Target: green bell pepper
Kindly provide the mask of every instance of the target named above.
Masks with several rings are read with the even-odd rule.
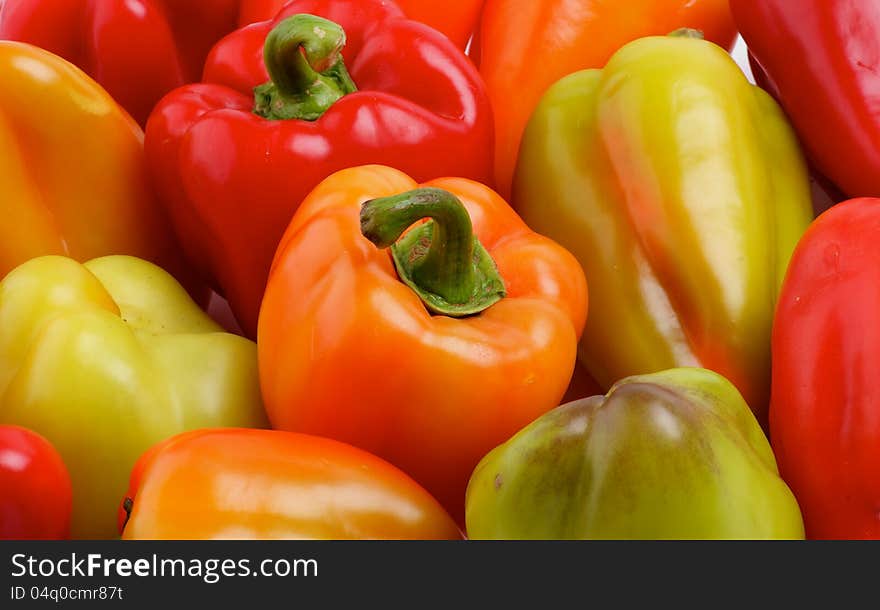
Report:
[[[479,539],[723,539],[804,538],[804,528],[798,504],[784,481],[780,478],[772,450],[757,421],[734,386],[724,378],[705,369],[689,368],[627,378],[616,384],[608,394],[569,403],[541,417],[484,458],[473,473],[467,490],[466,517],[468,537]]]

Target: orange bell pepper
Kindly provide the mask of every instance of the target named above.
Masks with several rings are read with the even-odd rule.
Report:
[[[448,177],[419,186],[402,172],[381,166],[367,166],[340,171],[322,182],[300,206],[278,248],[259,317],[258,344],[261,386],[270,420],[275,428],[330,437],[358,446],[399,466],[435,496],[456,517],[463,520],[464,492],[471,472],[483,455],[528,423],[559,404],[574,370],[577,340],[583,329],[587,308],[586,282],[580,266],[570,253],[548,239],[531,231],[502,198],[485,186],[469,180]],[[405,229],[428,217],[435,219],[410,231],[398,241]]]
[[[207,429],[180,434],[154,446],[143,455],[133,469],[130,486],[119,510],[119,526],[125,539],[461,539],[460,529],[433,497],[395,467],[359,449],[328,439],[278,431],[243,429]]]
[[[30,258],[51,254],[67,255],[82,262],[114,253],[132,255],[158,264],[182,279],[182,267],[168,219],[154,198],[145,173],[142,130],[100,86],[74,66],[54,54],[24,43],[0,41],[0,73],[4,74],[0,86],[0,199],[5,217],[0,225],[0,278]]]
[[[504,197],[509,196],[521,138],[527,122],[547,88],[562,77],[580,70],[602,67],[619,48],[631,41],[648,35],[664,35],[683,27],[701,30],[707,39],[729,49],[735,43],[736,31],[727,0],[534,0],[487,0],[473,54],[486,83],[495,112],[496,132],[496,157],[495,172],[496,186]]]

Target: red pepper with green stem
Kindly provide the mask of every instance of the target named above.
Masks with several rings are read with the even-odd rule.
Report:
[[[390,165],[423,180],[451,174],[486,181],[491,173],[493,128],[490,103],[475,67],[447,38],[421,23],[406,19],[394,4],[380,0],[296,0],[286,5],[274,22],[257,23],[232,34],[215,47],[205,67],[204,83],[175,90],[160,103],[147,126],[146,149],[151,172],[191,262],[229,303],[248,336],[253,336],[271,261],[280,238],[301,200],[322,180],[339,169],[371,163]]]

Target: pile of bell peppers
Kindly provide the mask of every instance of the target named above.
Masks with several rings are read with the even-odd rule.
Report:
[[[0,477],[0,539],[880,539],[880,377],[880,5],[842,0],[642,0],[618,3],[595,0],[221,0],[0,0]],[[739,33],[748,47],[751,80],[729,54]]]

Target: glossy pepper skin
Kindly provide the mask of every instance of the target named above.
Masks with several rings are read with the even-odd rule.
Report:
[[[0,10],[0,39],[26,42],[47,50],[77,65],[105,88],[140,124],[144,126],[152,108],[164,94],[182,84],[199,81],[205,59],[211,48],[219,39],[258,16],[264,18],[272,3],[264,0],[53,0],[7,0]]]
[[[668,36],[644,38],[624,46],[602,70],[581,71],[558,82],[547,92],[526,130],[515,183],[514,205],[531,227],[571,250],[581,263],[591,284],[591,310],[579,351],[580,359],[604,389],[624,377],[684,366],[699,366],[721,373],[736,385],[765,425],[770,381],[770,336],[774,305],[790,254],[812,217],[809,180],[795,136],[778,107],[766,93],[751,85],[724,49],[701,39]]]
[[[580,70],[603,67],[611,56],[626,43],[641,37],[666,34],[679,28],[688,27],[703,31],[707,39],[726,47],[732,47],[736,33],[726,0],[487,0],[483,10],[479,35],[472,53],[484,79],[494,108],[496,129],[495,183],[502,196],[509,196],[522,133],[531,115],[545,91],[560,78]]]
[[[110,254],[129,254],[153,261],[185,281],[188,277],[168,219],[153,195],[146,172],[143,149],[143,132],[103,89],[73,65],[52,54],[27,44],[0,41],[0,180],[0,199],[5,219],[0,224],[0,277],[32,257],[53,254],[67,255],[82,261]]]
[[[286,5],[275,21],[256,24],[230,35],[214,49],[205,67],[205,83],[177,89],[161,102],[148,124],[146,149],[153,175],[192,263],[228,301],[247,335],[255,336],[260,302],[274,251],[296,208],[313,187],[335,171],[367,163],[380,163],[404,170],[423,180],[445,175],[459,175],[479,180],[488,178],[491,163],[492,129],[491,109],[479,77],[469,60],[447,39],[427,26],[404,18],[396,5],[380,0],[296,0]],[[273,80],[290,90],[289,98],[305,100],[303,107],[290,106],[290,113],[312,119],[269,120],[255,114],[254,87],[268,82],[263,48],[273,62]],[[298,84],[319,82],[324,99],[299,92]],[[352,77],[342,86],[328,75],[342,69],[341,56]],[[307,49],[317,74],[295,49],[301,41]],[[330,24],[306,16],[292,22],[286,18],[302,13],[328,18]],[[268,92],[264,109],[277,110]]]
[[[451,178],[432,181],[415,195],[416,181],[395,170],[376,165],[340,171],[318,186],[299,209],[279,246],[261,311],[258,346],[262,389],[272,427],[334,438],[365,449],[401,468],[427,489],[458,519],[463,519],[464,492],[471,470],[485,453],[527,423],[559,404],[573,371],[577,341],[586,315],[586,282],[577,261],[564,249],[529,230],[511,208],[489,188],[468,180]],[[416,264],[413,273],[417,289],[444,276],[448,289],[463,286],[467,270],[449,277],[456,262],[474,263],[460,248],[467,243],[471,225],[505,287],[500,299],[491,280],[476,284],[487,293],[477,298],[485,309],[464,318],[430,313],[417,291],[399,279],[390,255],[363,236],[360,222],[373,240],[382,234],[387,246],[423,213],[440,218],[442,224],[423,225],[420,230],[440,229],[437,239],[414,231],[407,234],[431,244],[430,262],[442,261],[421,278]],[[400,217],[377,206],[399,205]]]
[[[398,469],[369,453],[329,439],[278,431],[238,429],[212,429],[185,433],[164,441],[144,454],[133,470],[129,489],[119,511],[122,539],[330,539],[461,539],[461,533],[454,521],[428,493]]]
[[[773,453],[763,431],[736,389],[725,378],[704,369],[690,368],[627,378],[616,384],[608,394],[566,404],[538,419],[484,458],[474,472],[467,491],[467,532],[471,539],[803,539],[804,531],[798,504],[778,472]]]
[[[72,495],[70,479],[65,465],[57,451],[46,439],[32,431],[16,426],[0,426],[0,540],[56,540],[69,538]]]
[[[753,57],[767,77],[768,87],[781,102],[818,170],[851,197],[880,196],[880,113],[877,109],[880,99],[880,3],[855,0],[806,0],[794,3],[783,0],[730,0],[731,9]]]
[[[484,0],[452,0],[445,2],[427,2],[423,0],[394,0],[402,8],[408,17],[427,24],[445,34],[461,49],[465,49],[477,26]]]
[[[272,19],[279,11],[284,4],[286,0],[239,0],[239,4],[238,24],[240,28],[250,24]]]
[[[449,0],[442,2],[419,0],[393,0],[404,12],[408,18],[424,23],[441,32],[451,39],[463,51],[476,28],[484,0]],[[290,0],[252,0],[250,8],[242,17],[243,24],[270,19]]]
[[[66,257],[49,256],[32,259],[12,271],[0,284],[0,423],[24,426],[42,435],[55,446],[69,469],[74,494],[71,533],[73,538],[106,538],[115,536],[115,512],[134,462],[151,445],[183,430],[216,426],[256,427],[266,424],[259,393],[255,344],[243,338],[227,334],[192,302],[181,286],[159,267],[132,257],[114,256],[95,259],[82,265]]]
[[[880,483],[876,475],[880,466],[880,408],[877,369],[880,358],[880,320],[878,316],[880,273],[880,199],[863,198],[842,202],[816,219],[796,248],[782,290],[773,329],[773,388],[770,415],[771,437],[783,477],[787,480],[802,507],[808,537],[827,539],[880,539],[877,507],[880,500]]]

